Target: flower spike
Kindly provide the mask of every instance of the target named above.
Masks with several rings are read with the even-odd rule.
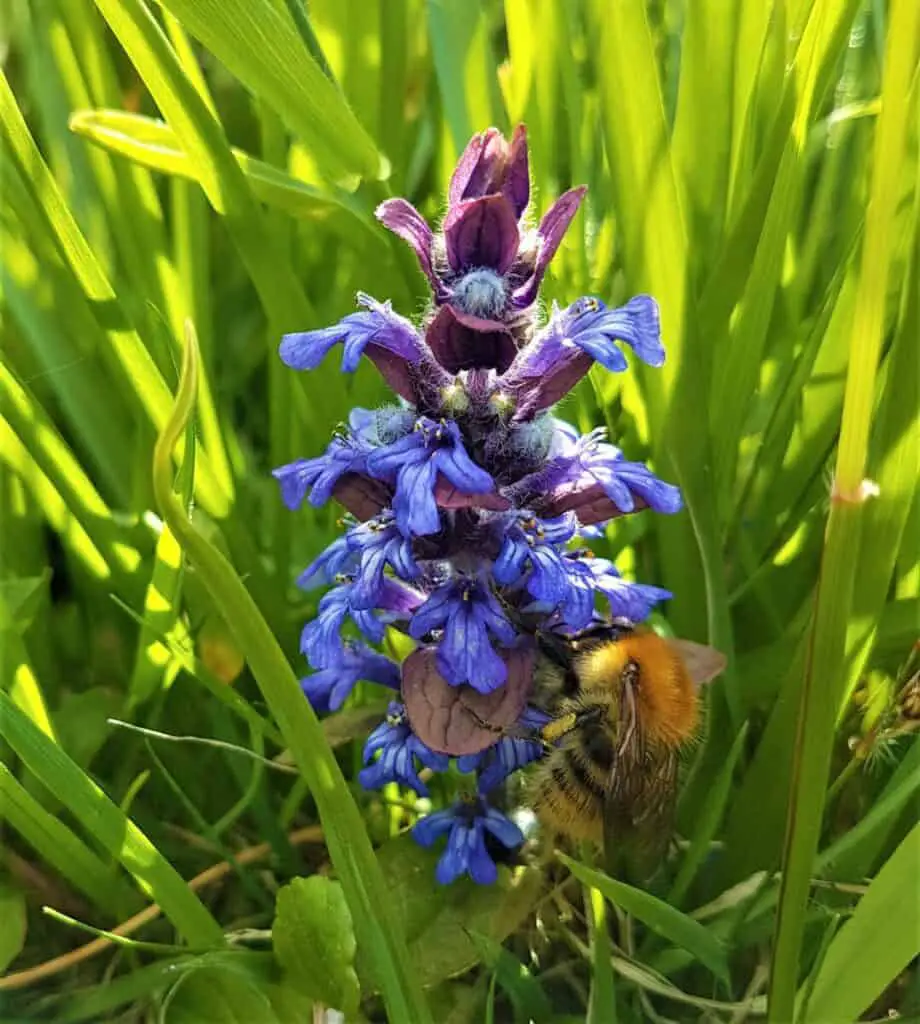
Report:
[[[336,501],[348,511],[340,533],[296,580],[302,588],[327,587],[301,634],[301,650],[313,672],[302,681],[303,692],[319,712],[341,709],[359,680],[392,691],[385,717],[367,738],[357,779],[370,791],[392,783],[430,799],[428,776],[447,771],[453,758],[462,772],[476,772],[475,793],[418,820],[411,833],[423,847],[444,841],[434,874],[445,885],[465,875],[481,885],[497,881],[496,845],[512,850],[525,841],[522,832],[489,801],[508,778],[542,758],[547,748],[541,730],[550,718],[535,683],[542,635],[588,628],[605,615],[636,624],[671,595],[661,588],[624,579],[610,561],[576,545],[614,518],[647,510],[671,514],[681,510],[681,492],[609,443],[602,429],[582,435],[551,412],[595,363],[612,373],[627,370],[624,345],[650,367],[660,366],[664,358],[656,301],[641,294],[617,308],[585,297],[543,319],[538,298],[544,276],[584,198],[585,187],[573,187],[554,202],[533,230],[527,224],[530,184],[526,130],[519,125],[509,141],[494,127],[471,138],[450,179],[445,216],[437,230],[404,198],[389,199],[376,208],[377,219],[412,247],[429,287],[431,301],[426,315],[411,321],[383,302],[359,292],[357,309],[332,326],[285,335],[280,358],[295,370],[315,369],[335,345],[342,344],[341,371],[351,374],[366,356],[398,398],[376,410],[355,408],[323,451],[274,469],[283,501],[292,509]],[[417,645],[399,665],[377,650],[390,629]]]

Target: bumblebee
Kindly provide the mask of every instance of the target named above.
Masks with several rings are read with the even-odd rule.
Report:
[[[667,639],[625,623],[605,622],[573,636],[541,631],[536,637],[540,653],[535,676],[534,703],[551,716],[539,733],[547,749],[531,782],[528,802],[547,831],[574,839],[603,842],[610,861],[610,846],[624,850],[631,845],[646,863],[669,839],[681,751],[696,735],[700,720],[698,686],[722,672],[726,659],[714,649],[686,641]]]

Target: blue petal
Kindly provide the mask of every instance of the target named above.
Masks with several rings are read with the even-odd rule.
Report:
[[[522,844],[525,838],[519,827],[512,821],[496,809],[488,806],[483,821],[484,827],[500,842],[508,849],[512,849]]]
[[[620,350],[603,334],[598,331],[585,331],[574,336],[572,340],[580,348],[611,372],[624,372],[628,367],[628,363]]]
[[[450,884],[467,871],[469,860],[469,850],[468,843],[469,829],[465,824],[456,823],[449,834],[447,846],[436,867],[436,880],[443,885]]]
[[[497,867],[489,855],[485,845],[483,831],[483,823],[482,819],[477,819],[472,829],[469,830],[467,838],[467,852],[466,856],[468,873],[474,882],[483,885],[494,884],[498,876]]]
[[[421,430],[415,430],[385,446],[376,450],[369,455],[367,462],[367,470],[374,477],[392,482],[399,471],[412,461],[423,461],[427,459],[424,436]]]
[[[457,600],[456,594],[452,584],[439,586],[414,613],[409,628],[409,633],[414,639],[419,640],[433,630],[441,627],[446,620],[450,611],[451,603]]]
[[[457,820],[455,808],[448,808],[430,814],[418,821],[412,828],[412,836],[418,844],[424,847],[431,847],[440,836],[450,831],[455,825]]]
[[[475,601],[477,613],[481,620],[498,640],[506,644],[512,644],[517,638],[516,630],[508,619],[494,594],[486,587],[482,585],[477,588]]]
[[[433,751],[413,735],[408,739],[408,747],[424,766],[436,772],[442,772],[448,770],[450,759],[449,755],[439,752]]]
[[[351,551],[349,547],[347,534],[336,539],[317,557],[297,579],[297,586],[302,589],[310,589],[322,583],[331,583],[336,575],[344,571],[353,560]]]
[[[298,459],[294,462],[272,470],[272,474],[278,481],[280,487],[282,499],[287,507],[292,510],[296,510],[305,499],[307,490],[310,484],[312,464],[317,460]]]
[[[394,505],[399,525],[404,535],[417,536],[424,536],[439,532],[441,528],[441,520],[434,494],[437,470],[434,461],[429,459],[424,462],[404,466],[398,475]]]
[[[537,547],[531,553],[531,574],[528,580],[527,589],[532,596],[539,600],[557,605],[564,597],[568,586],[568,580],[559,553],[547,547]]]
[[[283,337],[279,350],[280,357],[288,367],[299,370],[310,370],[317,367],[334,344],[341,340],[347,331],[347,317],[346,320],[334,326],[312,331],[287,334]]]
[[[615,468],[616,473],[625,480],[630,489],[644,499],[650,508],[656,511],[672,514],[680,511],[683,506],[682,497],[679,488],[660,480],[642,463],[623,462]]]
[[[484,609],[483,604],[472,599],[451,605],[451,613],[444,628],[444,636],[438,648],[436,660],[439,669],[446,680],[454,686],[467,682],[480,692],[490,692],[503,683],[507,677],[507,667],[491,646],[483,615]],[[513,628],[508,624],[513,640],[514,634]]]
[[[509,534],[505,538],[498,556],[493,565],[492,574],[497,582],[504,585],[509,585],[517,582],[523,574],[525,563],[530,553],[530,548],[526,543]]]
[[[494,490],[494,481],[490,474],[473,462],[463,447],[462,441],[458,440],[453,448],[441,448],[433,457],[439,471],[456,487],[465,493],[472,494],[488,492]]]

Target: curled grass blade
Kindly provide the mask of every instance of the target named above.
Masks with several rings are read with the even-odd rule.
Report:
[[[322,731],[322,727],[304,696],[288,662],[254,602],[227,560],[192,524],[173,493],[171,454],[194,409],[199,361],[196,337],[189,323],[179,390],[170,420],[157,442],[154,457],[154,488],[162,514],[232,630],[284,738],[315,799],[332,858],[354,918],[357,933],[393,1020],[427,1021],[431,1018],[418,981],[411,968],[396,912],[364,828],[363,820]]]

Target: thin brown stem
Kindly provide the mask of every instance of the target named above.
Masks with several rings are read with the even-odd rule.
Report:
[[[55,975],[99,954],[113,945],[113,939],[99,938],[53,959],[24,970],[9,974],[0,979],[0,992],[21,988]],[[123,937],[131,934],[160,916],[161,912],[159,905],[153,904],[110,930],[112,934]],[[222,880],[232,869],[232,865],[225,860],[203,871],[188,882],[189,888],[195,891]],[[267,841],[244,849],[235,855],[236,866],[242,866],[264,859],[271,853],[272,847]],[[323,834],[320,826],[309,826],[290,833],[287,839],[293,845],[323,842]]]

